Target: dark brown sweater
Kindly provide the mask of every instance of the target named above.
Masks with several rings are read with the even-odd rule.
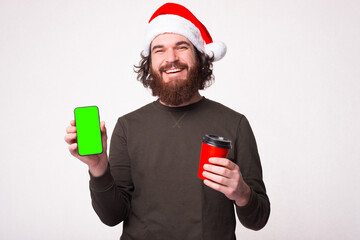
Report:
[[[105,224],[112,226],[124,221],[121,239],[148,240],[156,239],[175,240],[200,240],[226,240],[235,239],[235,216],[234,205],[240,222],[247,228],[258,230],[265,226],[270,213],[270,205],[262,178],[262,170],[255,139],[247,119],[242,115],[216,102],[203,98],[198,103],[183,107],[167,107],[156,101],[124,116],[119,118],[112,135],[110,147],[109,162],[110,166],[103,176],[96,178],[91,176],[90,187],[93,207],[100,218]],[[197,175],[200,156],[202,137],[206,134],[212,134],[222,136],[231,140],[233,147],[229,153],[228,158],[238,164],[244,179],[253,191],[249,203],[243,207],[238,207],[224,195],[204,185]]]

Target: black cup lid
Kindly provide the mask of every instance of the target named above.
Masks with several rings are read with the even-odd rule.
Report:
[[[225,138],[220,136],[208,134],[207,134],[203,137],[202,142],[203,142],[209,145],[211,145],[215,147],[221,148],[230,149],[232,148],[231,144],[231,140]]]

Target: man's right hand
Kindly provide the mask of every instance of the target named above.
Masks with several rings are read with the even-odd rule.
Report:
[[[74,119],[70,123],[70,125],[66,129],[65,141],[69,144],[69,150],[72,155],[88,165],[90,173],[95,177],[102,176],[105,172],[108,166],[107,147],[107,137],[105,125],[105,122],[103,121],[100,122],[101,134],[103,147],[103,151],[101,154],[85,156],[81,156],[78,154],[77,137],[77,133]]]

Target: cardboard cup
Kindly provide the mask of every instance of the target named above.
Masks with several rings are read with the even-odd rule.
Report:
[[[209,164],[209,158],[214,157],[226,158],[226,157],[228,153],[231,148],[231,142],[230,140],[220,136],[212,135],[207,134],[203,137],[202,144],[200,159],[198,174],[199,178],[204,180],[206,179],[203,175],[204,168],[204,164]]]

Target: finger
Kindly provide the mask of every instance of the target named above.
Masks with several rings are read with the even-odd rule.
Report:
[[[71,126],[75,126],[75,120],[71,120],[70,123]]]
[[[69,143],[67,144],[71,144],[75,142],[76,142],[76,140],[77,134],[75,133],[69,133],[71,134],[66,134],[64,138],[65,142]]]
[[[78,149],[77,143],[72,143],[74,144],[69,145],[69,150],[72,155],[75,156],[77,155],[77,147]]]
[[[223,176],[222,176],[215,174],[205,171],[204,170],[203,175],[204,177],[212,181],[213,182],[220,184],[224,186],[228,186],[229,182],[229,179]]]
[[[229,169],[218,165],[206,164],[205,163],[204,168],[205,170],[212,173],[229,178],[231,177],[232,173]]]
[[[235,200],[236,198],[236,192],[230,187],[225,186],[217,183],[216,182],[212,182],[211,180],[206,179],[202,182],[204,182],[204,184],[213,189],[222,193],[228,198],[231,200]]]
[[[231,170],[235,169],[238,166],[230,160],[226,158],[220,158],[212,157],[214,158],[209,158],[209,162],[213,164],[222,166]]]
[[[66,129],[66,131],[68,134],[71,133],[76,133],[76,127],[74,126],[68,126]]]
[[[225,194],[227,191],[227,187],[226,187],[222,185],[207,179],[205,179],[204,182],[204,184],[213,189],[217,191],[221,192]]]

